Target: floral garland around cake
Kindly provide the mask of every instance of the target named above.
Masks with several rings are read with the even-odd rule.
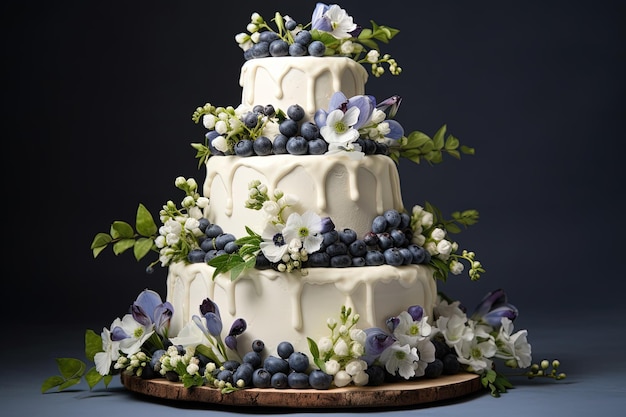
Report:
[[[219,308],[211,299],[205,299],[198,312],[176,336],[168,334],[174,307],[149,288],[140,293],[126,314],[98,333],[91,330],[85,332],[85,355],[94,365],[90,370],[82,359],[57,358],[59,374],[44,380],[40,391],[65,390],[85,379],[91,389],[101,381],[108,386],[113,376],[123,372],[145,378],[166,378],[189,387],[209,385],[226,393],[245,388],[304,388],[329,389],[351,385],[378,385],[399,380],[431,378],[463,371],[478,374],[484,387],[496,398],[513,386],[506,375],[496,370],[496,360],[530,378],[545,377],[560,380],[566,377],[557,360],[533,363],[526,330],[513,331],[518,311],[501,288],[487,294],[470,315],[462,304],[441,294],[430,318],[419,305],[408,306],[386,321],[386,328],[359,328],[359,315],[343,305],[338,316],[327,318],[328,335],[308,335],[309,352],[296,352],[288,340],[279,344],[276,352],[266,352],[261,338],[248,347],[237,346],[237,338],[247,330],[246,318],[237,318],[222,341],[223,324]],[[160,228],[145,205],[138,206],[135,227],[124,221],[113,222],[108,233],[97,233],[91,246],[95,258],[110,245],[116,255],[132,250],[137,261],[154,251],[159,257],[147,267],[149,273],[158,262],[164,267],[176,262],[205,262],[215,268],[215,274],[230,272],[233,281],[248,268],[273,268],[282,272],[305,272],[311,267],[425,264],[435,269],[435,278],[445,281],[449,274],[459,275],[468,264],[469,278],[476,281],[485,270],[472,251],[462,250],[450,235],[478,222],[477,210],[456,211],[448,221],[432,204],[414,205],[410,213],[389,210],[372,220],[372,231],[365,237],[352,236],[351,230],[336,231],[333,220],[311,211],[284,216],[285,209],[296,202],[294,197],[254,180],[249,186],[247,208],[267,213],[266,229],[259,231],[246,228],[248,235],[236,237],[208,221],[204,214],[210,201],[199,194],[197,181],[179,176],[174,184],[186,194],[179,206],[170,199],[159,212]],[[386,155],[398,163],[401,158],[432,164],[442,162],[444,152],[459,159],[462,154],[473,154],[475,149],[464,146],[443,127],[431,138],[418,130],[408,134],[394,118],[402,99],[396,95],[378,104],[372,96],[347,97],[339,91],[333,95],[328,109],[318,109],[312,122],[301,123],[304,109],[295,103],[284,111],[265,104],[241,114],[235,108],[204,105],[194,112],[191,120],[208,128],[204,144],[192,144],[201,167],[210,156],[231,155],[312,154],[361,159],[373,154]],[[363,29],[338,5],[317,4],[310,25],[300,25],[292,18],[275,13],[275,31],[258,13],[253,14],[247,31],[235,37],[247,59],[287,54],[342,55],[371,65],[373,75],[381,76],[385,62],[394,76],[402,71],[388,54],[381,56],[376,41],[387,43],[399,31],[372,23],[372,29]],[[327,265],[319,254],[327,235],[343,233],[342,239],[368,255],[350,257],[349,264]],[[270,125],[304,138],[306,142],[280,143],[265,136]],[[204,241],[212,241],[210,250],[201,246]]]

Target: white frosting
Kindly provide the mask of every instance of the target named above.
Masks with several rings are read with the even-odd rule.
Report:
[[[268,353],[275,354],[278,343],[285,340],[290,341],[298,351],[309,353],[307,337],[317,340],[324,336],[331,336],[326,324],[329,318],[338,319],[341,306],[345,305],[360,315],[359,328],[379,327],[385,329],[385,320],[412,305],[421,305],[430,318],[437,294],[436,284],[430,267],[420,265],[335,268],[308,268],[306,276],[299,272],[282,273],[272,270],[249,270],[232,282],[229,275],[219,275],[213,280],[213,268],[205,264],[186,265],[178,263],[170,267],[167,283],[167,300],[173,304],[175,313],[171,323],[171,330],[176,333],[194,315],[199,315],[199,306],[207,296],[218,304],[224,326],[223,337],[227,335],[233,321],[237,318],[244,318],[248,326],[247,330],[237,341],[243,352],[248,351],[254,338],[264,340]]]
[[[309,155],[298,157],[291,155],[275,155],[251,157],[225,156],[210,157],[206,165],[207,171],[203,194],[211,200],[207,217],[213,223],[220,225],[224,231],[239,237],[246,235],[245,225],[261,234],[266,224],[266,215],[262,210],[258,211],[244,207],[248,197],[248,184],[255,179],[267,186],[270,194],[277,189],[297,197],[300,202],[291,209],[300,213],[308,209],[315,211],[318,215],[331,217],[338,230],[352,227],[360,238],[371,230],[372,219],[389,209],[403,210],[398,172],[394,162],[389,157],[381,155],[369,155],[359,160],[353,160],[343,155]]]
[[[306,272],[282,273],[272,270],[247,270],[233,282],[228,274],[213,278],[214,269],[206,264],[189,264],[178,263],[170,266],[167,281],[167,300],[173,304],[175,311],[171,324],[172,334],[176,334],[194,314],[199,314],[199,306],[207,296],[218,304],[224,325],[224,337],[236,317],[245,319],[249,327],[238,339],[241,352],[249,351],[253,339],[263,339],[270,354],[274,354],[278,343],[285,340],[293,343],[297,350],[308,353],[307,337],[317,340],[331,334],[326,325],[328,318],[337,319],[342,305],[351,307],[360,315],[359,328],[378,327],[385,328],[385,320],[412,305],[421,305],[430,317],[438,291],[431,267],[419,265],[336,268],[308,268]],[[211,199],[206,217],[237,237],[246,236],[245,226],[261,234],[266,224],[266,213],[246,208],[249,183],[255,179],[266,185],[270,194],[277,189],[297,197],[298,203],[289,209],[301,213],[312,209],[321,217],[330,216],[338,230],[351,227],[361,237],[370,231],[373,218],[389,209],[403,210],[399,177],[396,165],[388,156],[370,155],[356,161],[344,155],[274,155],[258,157],[214,156],[207,160],[203,195]],[[361,65],[348,58],[285,57],[248,60],[242,67],[240,82],[243,88],[242,101],[238,111],[250,109],[257,104],[271,104],[285,112],[291,103],[303,106],[309,120],[317,109],[326,109],[333,92],[341,91],[348,97],[363,94],[367,73]]]
[[[306,115],[305,120],[312,120],[315,111],[319,109],[327,110],[331,96],[336,92],[342,92],[348,97],[364,94],[368,74],[362,65],[347,57],[277,57],[254,59],[248,60],[242,67],[240,81],[242,88],[242,102],[239,110],[251,109],[255,105],[264,105],[271,104],[277,109],[281,109],[286,112],[289,105],[298,104],[304,108]]]

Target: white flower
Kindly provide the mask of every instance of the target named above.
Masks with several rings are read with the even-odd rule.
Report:
[[[334,385],[338,387],[343,387],[349,384],[352,380],[352,376],[344,370],[339,370],[335,375],[333,381]]]
[[[431,334],[432,328],[428,321],[428,316],[423,316],[420,321],[414,321],[411,315],[408,312],[404,311],[397,316],[399,320],[398,324],[394,330],[393,334],[400,344],[407,344],[413,347],[417,347],[417,342],[425,338]]]
[[[367,53],[367,54],[366,58],[369,63],[377,63],[379,59],[380,55],[380,54],[377,50],[373,49]]]
[[[95,354],[94,359],[95,366],[99,374],[104,376],[109,374],[111,365],[111,363],[117,361],[119,357],[119,342],[112,341],[110,331],[104,327],[101,333],[103,351]]]
[[[217,119],[214,115],[210,114],[205,114],[203,117],[203,124],[205,128],[209,130],[213,130],[215,126]]]
[[[496,339],[498,350],[495,356],[509,361],[514,360],[518,368],[525,368],[530,366],[532,361],[531,346],[527,340],[527,330],[521,330],[513,334],[514,324],[508,317],[503,317],[501,320],[502,325]]]
[[[343,55],[344,54],[348,55],[354,52],[355,46],[353,42],[348,40],[349,41],[342,42],[340,46],[340,51]]]
[[[432,226],[434,219],[433,214],[429,212],[425,211],[422,213],[421,220],[421,225],[426,228]]]
[[[436,350],[434,344],[428,339],[424,339],[417,342],[417,348],[419,356],[419,360],[416,367],[415,372],[415,376],[422,376],[425,374],[425,370],[429,363],[433,362],[435,359],[435,354]]]
[[[449,241],[444,239],[444,240],[439,241],[436,246],[436,249],[438,253],[447,259],[447,258],[450,254],[452,250],[452,245]]]
[[[352,376],[352,382],[357,386],[364,386],[368,384],[369,380],[369,374],[365,371],[361,371],[356,374]]]
[[[136,321],[130,313],[123,316],[121,321],[116,321],[111,327],[112,332],[114,332],[121,329],[123,333],[126,337],[120,340],[119,341],[119,347],[122,352],[128,355],[134,354],[140,351],[141,347],[148,338],[154,333],[153,324],[147,325],[145,326]]]
[[[455,345],[454,347],[457,354],[459,363],[467,365],[469,371],[479,373],[491,369],[493,363],[491,359],[495,354],[497,350],[495,342],[492,338],[482,341],[478,338],[472,338],[472,339]]]
[[[348,344],[342,339],[339,339],[335,344],[333,348],[333,351],[336,355],[341,356],[348,356],[349,354],[349,348]]]
[[[331,359],[325,362],[325,369],[326,373],[330,375],[334,375],[341,370],[341,366],[339,362],[337,360]]]
[[[365,344],[367,338],[367,334],[362,329],[356,328],[354,328],[350,330],[350,339],[361,344]]]
[[[221,135],[223,135],[228,132],[228,125],[226,122],[226,121],[220,119],[220,120],[217,121],[215,125],[215,131]],[[221,113],[220,116],[218,117],[221,117]]]
[[[315,252],[320,248],[323,238],[321,234],[322,222],[320,216],[311,211],[307,211],[301,215],[297,213],[292,213],[288,218],[285,226],[282,231],[284,238],[284,240],[288,242],[295,238],[302,240],[303,247],[308,254]]]
[[[449,265],[450,271],[453,275],[458,275],[462,273],[464,269],[464,265],[462,263],[455,260],[452,260]]]
[[[340,109],[334,110],[328,114],[326,121],[326,125],[321,127],[320,132],[325,141],[329,144],[329,151],[331,146],[338,147],[346,146],[359,138],[359,132],[352,127],[357,123],[360,112],[359,107],[349,107],[345,113]]]
[[[353,18],[347,14],[346,10],[335,4],[330,6],[324,15],[330,22],[332,29],[331,33],[335,38],[340,39],[350,38],[353,35],[349,34],[356,29],[357,25],[353,22]]]
[[[348,362],[345,366],[345,371],[349,373],[349,374],[353,376],[356,375],[361,372],[365,371],[367,368],[367,363],[363,360],[357,359],[353,359]]]
[[[211,141],[212,146],[219,151],[223,152],[227,152],[228,150],[228,144],[226,140],[223,136],[220,135],[215,138]]]
[[[274,218],[277,216],[280,211],[281,208],[278,203],[274,201],[269,200],[264,202],[263,203],[262,208],[269,217]]]
[[[384,350],[380,357],[381,362],[383,362],[387,371],[393,375],[397,374],[406,379],[408,379],[415,376],[415,371],[419,357],[416,348],[412,348],[408,344],[402,345],[396,342]]]
[[[272,262],[280,262],[282,258],[287,252],[288,248],[283,232],[282,225],[275,225],[269,221],[266,226],[262,234],[263,242],[260,243],[260,248],[266,258]]]
[[[446,234],[445,230],[440,228],[434,228],[431,233],[431,237],[434,241],[438,242],[445,238]]]
[[[443,316],[438,318],[436,322],[436,326],[440,333],[444,336],[446,343],[450,346],[455,346],[467,341],[473,340],[474,336],[472,330],[466,324],[467,320],[465,316],[453,315],[450,317]]]
[[[466,314],[461,309],[460,305],[460,301],[454,301],[450,303],[443,299],[439,299],[438,302],[434,308],[434,313],[437,318],[442,316],[446,317],[457,316],[462,317],[465,323],[466,318]]]
[[[317,343],[320,354],[323,355],[329,352],[333,349],[333,342],[331,338],[329,337],[323,337],[317,341],[319,342]]]

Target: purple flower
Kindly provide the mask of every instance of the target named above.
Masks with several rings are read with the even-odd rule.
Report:
[[[154,324],[156,332],[161,335],[166,335],[173,313],[174,308],[170,302],[162,302],[161,297],[155,291],[146,289],[140,293],[130,309],[133,319],[145,327]]]
[[[513,322],[518,315],[518,309],[512,304],[508,303],[506,293],[501,289],[497,289],[487,294],[476,307],[471,317],[472,320],[484,322],[495,328],[500,328],[502,317],[507,317]]]
[[[418,322],[422,320],[424,311],[422,307],[419,305],[413,305],[415,306],[410,306],[407,310],[407,311],[414,321]]]
[[[247,328],[247,324],[245,320],[241,318],[237,318],[231,326],[229,333],[225,339],[225,344],[232,350],[237,351],[237,341],[236,337],[242,334]]]
[[[397,112],[401,103],[402,99],[399,95],[394,95],[376,105],[376,108],[387,113],[388,118],[393,119]]]
[[[200,306],[200,311],[203,316],[206,320],[206,325],[208,330],[211,335],[217,338],[220,338],[221,333],[223,326],[218,305],[208,298],[206,298]]]
[[[365,348],[365,352],[362,358],[364,360],[369,364],[373,363],[382,353],[397,340],[394,337],[383,330],[379,328],[369,328],[364,330],[366,334]]]
[[[314,116],[314,121],[320,128],[326,125],[326,121],[328,114],[335,110],[340,109],[345,113],[349,108],[355,107],[359,109],[359,115],[356,123],[351,127],[357,130],[365,125],[371,118],[373,112],[376,107],[376,102],[374,96],[364,95],[360,95],[352,97],[348,99],[342,92],[335,92],[331,98],[329,104],[328,111],[321,109],[317,110]]]

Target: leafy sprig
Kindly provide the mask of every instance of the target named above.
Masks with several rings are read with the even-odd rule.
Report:
[[[240,249],[232,254],[224,254],[216,256],[207,263],[215,269],[213,275],[213,280],[220,274],[230,272],[231,281],[235,281],[244,271],[255,267],[256,263],[256,255],[259,251],[262,240],[261,236],[246,226],[246,230],[249,235],[238,239],[235,242]]]
[[[419,164],[423,159],[431,165],[443,162],[444,152],[457,159],[461,159],[461,154],[471,155],[475,155],[475,149],[464,145],[460,145],[459,139],[449,133],[446,137],[447,126],[443,125],[435,134],[432,138],[420,131],[413,131],[407,136],[400,138],[390,149],[390,156],[397,164],[401,158],[405,158]]]

